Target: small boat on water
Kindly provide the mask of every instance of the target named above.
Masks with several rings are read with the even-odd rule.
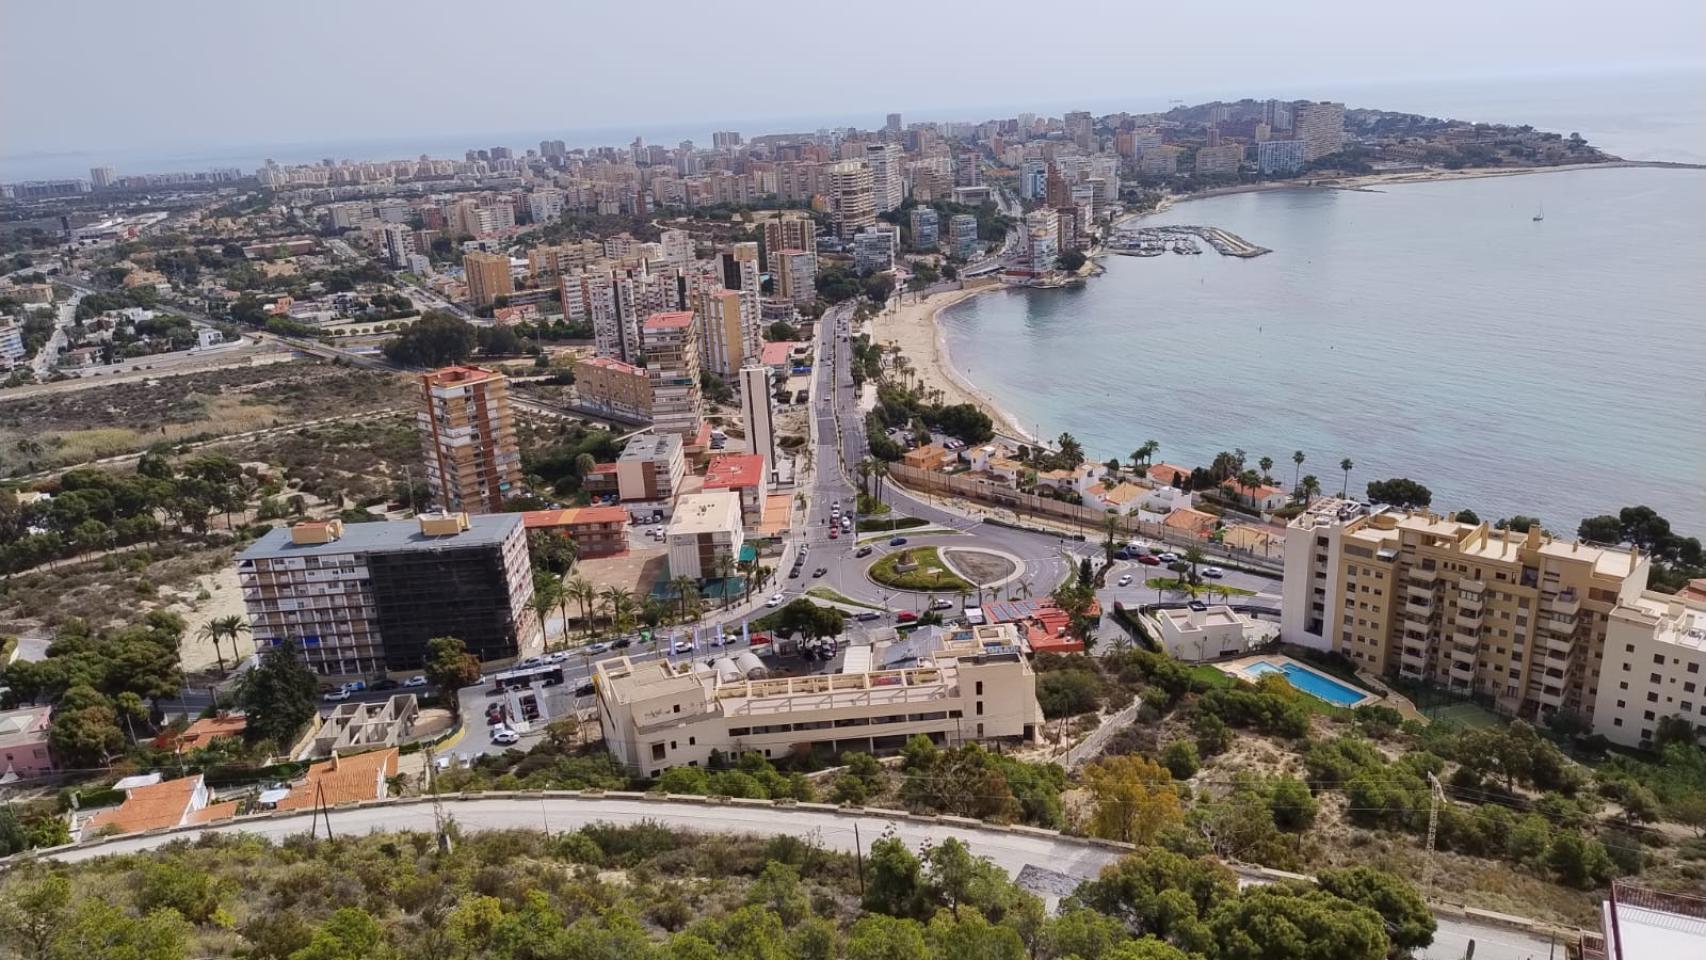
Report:
[[[1540,222],[1544,220],[1544,214],[1543,203],[1538,206],[1537,211],[1532,218],[1532,222]]]

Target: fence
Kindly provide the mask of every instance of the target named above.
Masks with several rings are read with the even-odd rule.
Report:
[[[887,478],[914,491],[932,495],[957,497],[1012,510],[1016,513],[1093,529],[1097,538],[1102,535],[1109,517],[1117,516],[1120,536],[1142,538],[1184,548],[1195,546],[1207,556],[1250,567],[1259,572],[1278,574],[1283,571],[1283,557],[1232,547],[1134,516],[1118,516],[1101,509],[1068,503],[1036,494],[1030,494],[969,477],[926,470],[895,462],[887,465]]]

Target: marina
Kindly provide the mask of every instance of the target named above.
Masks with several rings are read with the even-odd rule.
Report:
[[[1156,256],[1169,251],[1184,255],[1200,254],[1202,250],[1198,240],[1205,242],[1223,257],[1253,258],[1271,252],[1269,248],[1259,246],[1219,227],[1191,225],[1171,225],[1163,227],[1141,227],[1121,231],[1108,241],[1106,246],[1109,252],[1121,255],[1145,257]]]

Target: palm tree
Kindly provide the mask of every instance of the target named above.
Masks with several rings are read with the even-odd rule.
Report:
[[[875,470],[873,457],[865,457],[859,461],[857,468],[860,484],[860,491],[862,495],[869,497],[869,480]]]
[[[1315,495],[1319,495],[1321,491],[1321,486],[1317,477],[1313,475],[1305,475],[1301,480],[1300,485],[1305,497],[1305,506],[1307,507]]]
[[[562,582],[552,574],[541,572],[535,575],[534,590],[530,605],[540,622],[542,643],[548,643],[548,615],[554,609],[559,607],[562,599],[563,591]],[[566,641],[568,628],[566,618],[563,627],[563,636]]]
[[[875,483],[875,498],[878,503],[882,504],[882,490],[883,482],[887,478],[889,470],[888,462],[880,459],[874,459],[871,473]]]
[[[1146,468],[1150,464],[1153,456],[1160,446],[1156,440],[1147,440],[1132,452],[1131,457],[1135,469],[1140,460]]]
[[[684,575],[679,575],[671,579],[670,586],[677,595],[681,617],[684,622],[688,618],[689,595],[696,601],[699,595],[697,582],[694,578]]]
[[[1192,544],[1185,552],[1183,560],[1190,565],[1189,575],[1190,583],[1194,585],[1198,580],[1198,564],[1203,560],[1204,556],[1200,548]]]
[[[1116,539],[1122,533],[1119,514],[1110,511],[1104,519],[1103,528],[1105,536],[1105,546],[1106,561],[1109,565],[1113,562],[1116,549]]]
[[[591,613],[597,602],[598,595],[593,585],[582,576],[576,576],[567,582],[564,592],[566,598],[575,600],[579,606],[583,621],[590,632],[592,628]]]
[[[1258,460],[1264,482],[1266,482],[1271,476],[1271,470],[1274,464],[1274,460],[1270,457],[1264,456]]]
[[[215,649],[217,665],[222,674],[225,669],[219,640],[227,637],[231,640],[234,660],[234,664],[241,659],[238,655],[237,640],[239,633],[248,632],[249,627],[245,618],[241,614],[212,619],[202,627],[200,634],[211,641]]]
[[[720,591],[725,607],[729,602],[727,580],[735,575],[737,568],[736,558],[730,554],[719,554],[713,562],[713,569],[717,578],[722,582]]]
[[[1348,495],[1348,480],[1349,474],[1354,467],[1354,463],[1350,458],[1346,457],[1340,462],[1340,467],[1344,474],[1344,485],[1342,489],[1342,496]]]
[[[1296,450],[1292,456],[1292,460],[1295,466],[1294,471],[1294,491],[1299,486],[1301,465],[1305,462],[1306,456],[1302,450]]]
[[[609,615],[613,629],[617,634],[621,634],[632,628],[636,604],[633,594],[629,591],[614,587],[605,589],[600,595],[606,610]]]

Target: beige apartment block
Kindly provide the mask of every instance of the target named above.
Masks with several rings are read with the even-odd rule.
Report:
[[[478,252],[464,254],[463,263],[469,299],[476,309],[492,305],[498,296],[508,296],[514,292],[508,257],[501,254]]]
[[[652,408],[651,384],[646,371],[611,357],[594,357],[579,360],[575,365],[575,385],[577,396],[582,402],[598,409],[642,420],[650,420]]]
[[[1281,638],[1302,645],[1338,651],[1372,673],[1428,681],[1459,692],[1484,696],[1501,713],[1542,718],[1567,710],[1593,723],[1609,616],[1615,607],[1642,595],[1650,566],[1638,551],[1555,539],[1535,528],[1524,534],[1429,513],[1367,508],[1349,501],[1328,498],[1318,501],[1288,526]]]
[[[518,491],[522,480],[521,463],[507,388],[507,378],[500,373],[473,366],[450,366],[421,376],[421,405],[416,421],[425,443],[427,480],[439,505],[448,510],[472,513],[501,513],[505,499]]]
[[[725,560],[731,570],[744,544],[742,508],[739,494],[731,490],[722,489],[702,493],[682,495],[678,500],[666,534],[670,574],[675,577],[686,576],[701,580],[720,576]]]
[[[702,327],[697,315],[690,310],[653,313],[644,323],[642,330],[648,375],[651,381],[653,422],[655,431],[690,437],[697,435],[703,419],[703,405],[700,381],[700,363]]]
[[[596,664],[596,684],[605,743],[621,764],[641,775],[654,776],[674,766],[707,765],[712,749],[728,754],[755,752],[774,759],[813,749],[894,753],[913,735],[925,735],[938,744],[984,741],[1036,742],[1044,722],[1035,692],[1035,676],[1011,625],[990,625],[951,632],[927,628],[912,638],[848,647],[842,672],[791,677],[766,677],[766,664],[748,651],[709,664],[607,659]]]

